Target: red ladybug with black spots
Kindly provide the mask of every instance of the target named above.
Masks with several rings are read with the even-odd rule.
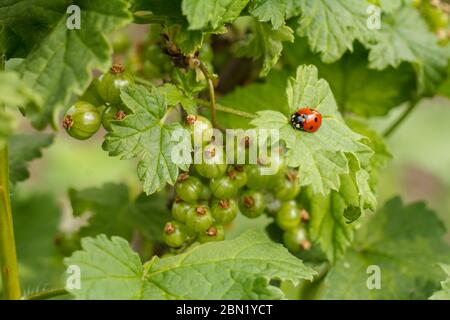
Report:
[[[299,108],[291,117],[291,124],[295,129],[312,133],[317,131],[320,127],[322,123],[322,115],[317,111],[313,109],[309,108]]]

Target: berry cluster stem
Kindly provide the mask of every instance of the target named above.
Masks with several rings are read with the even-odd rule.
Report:
[[[256,114],[250,113],[232,108],[218,104],[216,102],[216,110],[222,112],[227,113],[246,118],[253,119],[251,118],[256,118]],[[196,99],[196,102],[200,105],[207,107],[211,107],[210,106],[209,102],[202,99]]]
[[[420,99],[413,99],[409,104],[409,105],[397,120],[384,132],[383,136],[386,138],[390,137],[396,130],[415,109],[418,105],[420,101]]]
[[[214,82],[206,66],[202,62],[198,60],[198,67],[205,77],[208,83],[209,92],[209,96],[211,109],[211,116],[213,127],[217,128],[218,127],[217,116],[217,111],[215,93]]]
[[[256,117],[256,114],[243,111],[239,110],[219,104],[218,104],[216,100],[215,105],[215,109],[218,111],[235,115],[240,117],[247,118],[251,119]],[[150,81],[140,77],[135,77],[136,84],[137,83],[143,85],[147,87],[151,88],[155,86],[155,84]],[[196,101],[200,106],[211,108],[211,103],[208,101],[198,98],[197,97]]]
[[[0,151],[0,265],[2,278],[3,294],[5,299],[14,300],[20,299],[21,295],[15,242],[10,198],[9,179],[8,149],[6,144]],[[4,64],[5,60],[3,56],[0,56],[0,70],[4,70]],[[6,106],[0,105],[0,112],[4,112]]]

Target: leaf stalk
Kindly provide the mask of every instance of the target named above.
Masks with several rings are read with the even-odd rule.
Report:
[[[0,151],[0,269],[2,277],[3,293],[5,299],[12,300],[18,300],[21,296],[16,249],[14,234],[12,212],[10,198],[10,190],[8,148],[6,144]],[[5,58],[2,54],[0,57],[0,70],[4,70],[5,62]],[[5,106],[0,104],[0,112],[5,112]]]

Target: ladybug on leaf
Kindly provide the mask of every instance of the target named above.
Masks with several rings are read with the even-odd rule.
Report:
[[[299,130],[312,133],[317,131],[320,127],[322,123],[322,115],[317,111],[313,109],[309,108],[299,108],[291,117],[291,124],[293,128]]]

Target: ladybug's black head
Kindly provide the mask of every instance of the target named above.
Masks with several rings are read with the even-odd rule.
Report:
[[[291,116],[291,124],[293,127],[294,128],[299,130],[303,130],[303,124],[305,120],[302,116],[295,113]]]

